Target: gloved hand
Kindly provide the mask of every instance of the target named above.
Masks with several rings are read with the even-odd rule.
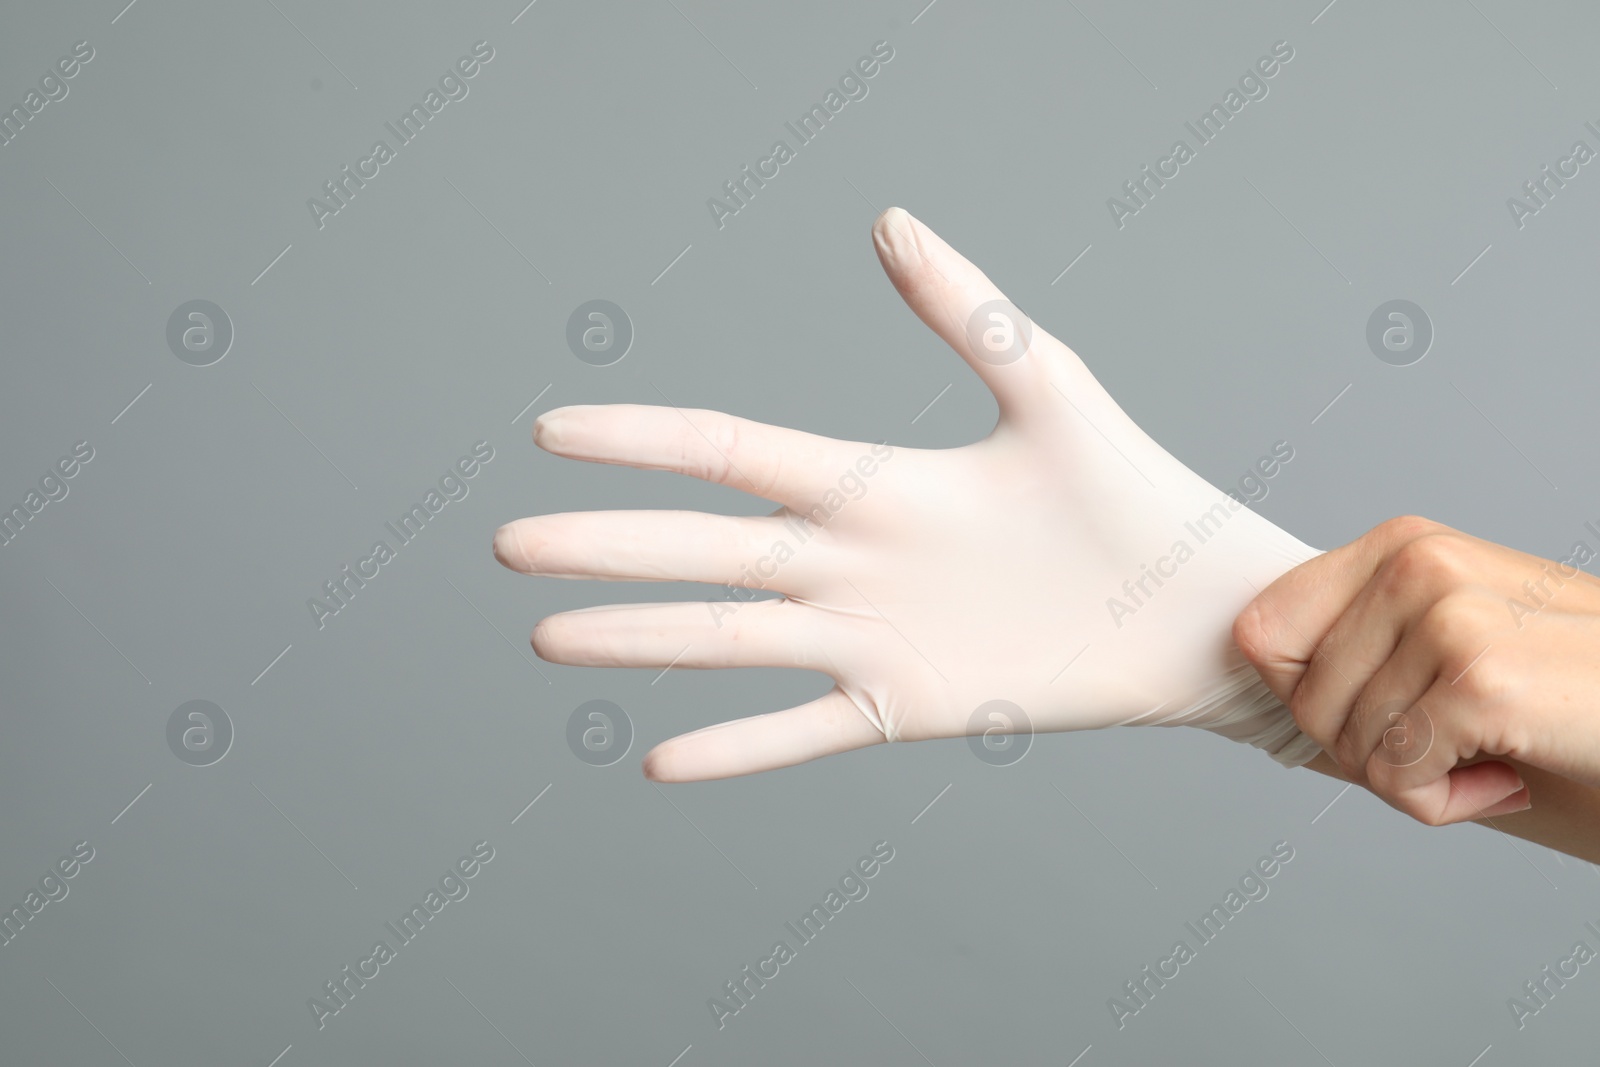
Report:
[[[1264,748],[1286,766],[1300,765],[1318,751],[1232,643],[1234,617],[1265,585],[1318,553],[1194,474],[1135,425],[1069,348],[1026,320],[979,270],[908,213],[893,207],[872,228],[880,262],[908,305],[982,377],[999,402],[999,423],[985,439],[951,450],[926,450],[834,440],[710,411],[627,405],[559,407],[538,418],[533,440],[549,452],[576,459],[679,472],[745,490],[781,505],[768,516],[734,517],[671,511],[574,512],[519,519],[496,532],[493,551],[503,564],[525,574],[577,578],[706,582],[775,591],[783,598],[599,607],[549,616],[532,633],[536,653],[553,663],[653,668],[798,667],[827,672],[838,685],[822,698],[797,707],[718,724],[664,741],[645,756],[644,774],[657,781],[691,781],[753,773],[877,743],[1015,730],[1062,731],[1121,725],[1194,725]],[[992,715],[994,701],[1008,701],[1024,714]]]

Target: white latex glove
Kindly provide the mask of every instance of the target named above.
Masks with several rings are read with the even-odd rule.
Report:
[[[1063,731],[1121,725],[1196,725],[1263,748],[1286,766],[1300,765],[1318,751],[1232,643],[1234,616],[1276,577],[1319,553],[1204,481],[1152,440],[1125,414],[1069,348],[1019,316],[985,275],[907,212],[893,207],[876,221],[872,235],[884,269],[909,306],[969,364],[996,396],[1001,414],[990,436],[959,449],[925,450],[834,440],[705,410],[625,405],[564,407],[538,418],[533,440],[549,452],[576,459],[683,473],[749,491],[783,506],[769,516],[731,517],[691,512],[629,511],[556,514],[520,519],[496,532],[494,554],[509,568],[532,575],[619,580],[694,581],[776,591],[781,599],[608,606],[550,615],[533,630],[533,647],[543,659],[564,664],[650,668],[799,667],[826,672],[838,683],[827,695],[798,707],[718,724],[667,740],[645,756],[644,774],[659,781],[691,781],[753,773],[881,742],[975,735],[991,730]],[[1010,701],[1027,717],[993,715],[992,701]]]

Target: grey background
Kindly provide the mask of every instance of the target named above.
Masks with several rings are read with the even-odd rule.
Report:
[[[1281,438],[1297,450],[1259,510],[1312,545],[1331,547],[1398,513],[1418,512],[1542,555],[1563,554],[1600,510],[1592,421],[1597,178],[1585,171],[1519,231],[1504,202],[1600,118],[1599,12],[1580,3],[1041,3],[582,4],[428,3],[114,1],[6,7],[0,32],[0,101],[9,107],[82,38],[97,55],[0,156],[5,387],[0,392],[0,498],[8,509],[80,438],[96,456],[0,556],[0,902],[8,909],[79,839],[97,856],[0,956],[0,1060],[7,1064],[769,1064],[1546,1063],[1584,1054],[1600,981],[1587,969],[1519,1032],[1505,1002],[1600,920],[1600,870],[1474,826],[1423,829],[1366,794],[1198,732],[1150,730],[1045,736],[1017,766],[987,767],[960,740],[870,750],[747,779],[656,788],[637,772],[649,746],[690,728],[819,696],[827,680],[799,672],[596,671],[537,663],[524,639],[540,616],[589,603],[684,596],[684,590],[519,579],[489,556],[494,527],[520,515],[601,507],[689,507],[757,514],[762,502],[677,477],[555,461],[527,441],[537,411],[580,402],[676,402],[859,439],[948,447],[986,433],[995,409],[975,377],[904,309],[880,273],[867,232],[877,210],[899,203],[925,219],[1085,359],[1132,416],[1190,467],[1225,487]],[[320,632],[304,603],[482,438],[496,453],[472,485]],[[481,838],[497,855],[421,936],[319,1032],[305,1003]],[[1119,231],[1105,202],[1280,39],[1296,56],[1200,156]],[[304,205],[481,38],[496,51],[471,86],[321,231]],[[896,56],[828,129],[719,232],[704,204],[881,39]],[[719,1031],[705,1005],[879,839],[896,857],[793,964]],[[1121,1032],[1106,1004],[1280,839],[1296,858]],[[628,756],[604,769],[583,764],[564,741],[571,709],[598,697],[623,706],[637,733]],[[598,369],[565,349],[568,313],[596,297],[625,307],[637,334],[624,361]],[[1397,369],[1366,349],[1367,316],[1396,297],[1420,303],[1437,331],[1426,359]],[[222,362],[195,369],[166,349],[167,316],[192,298],[223,306],[237,334]],[[226,759],[197,769],[167,749],[166,719],[193,698],[222,705],[237,732]]]

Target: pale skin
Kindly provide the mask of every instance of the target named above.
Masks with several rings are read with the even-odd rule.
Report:
[[[832,675],[836,687],[810,704],[715,724],[659,743],[643,760],[647,778],[682,782],[751,774],[883,742],[971,735],[973,710],[998,695],[1027,707],[1033,730],[1075,730],[1154,721],[1204,704],[1219,675],[1263,681],[1322,751],[1306,767],[1365,787],[1428,826],[1473,820],[1594,862],[1600,855],[1600,580],[1414,517],[1390,520],[1350,544],[1307,560],[1311,551],[1249,511],[1220,520],[1248,553],[1208,547],[1175,588],[1139,607],[1138,628],[1095,630],[1095,649],[1057,686],[1067,654],[1084,640],[1082,613],[1062,606],[1137,565],[1150,532],[1213,506],[1218,492],[1164,451],[1121,411],[1070,348],[1036,328],[1023,356],[997,360],[978,350],[969,326],[1004,296],[985,275],[909,214],[893,208],[874,225],[873,239],[886,273],[913,312],[966,361],[999,402],[999,422],[987,438],[956,449],[924,450],[840,441],[704,410],[620,405],[565,407],[540,416],[533,435],[539,447],[565,458],[675,472],[738,488],[779,505],[768,515],[738,517],[674,511],[569,513],[519,519],[496,531],[494,554],[505,566],[528,575],[621,581],[727,582],[794,530],[812,502],[837,497],[833,515],[794,557],[756,564],[772,600],[608,605],[546,617],[532,634],[535,652],[556,664],[653,668],[803,667]]]
[[[1307,767],[1364,786],[1391,805],[1430,826],[1470,820],[1593,862],[1600,861],[1600,581],[1568,561],[1546,560],[1464,534],[1424,518],[1405,516],[1387,521],[1352,542],[1301,565],[1268,586],[1235,620],[1234,640],[1300,724],[1324,749]]]

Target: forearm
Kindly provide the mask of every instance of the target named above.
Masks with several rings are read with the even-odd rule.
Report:
[[[1528,810],[1474,821],[1488,827],[1594,863],[1600,863],[1600,790],[1510,758],[1485,756],[1465,762],[1474,764],[1484,759],[1497,758],[1513,767],[1528,787],[1532,805]],[[1304,767],[1343,781],[1353,781],[1326,752],[1320,752]]]

